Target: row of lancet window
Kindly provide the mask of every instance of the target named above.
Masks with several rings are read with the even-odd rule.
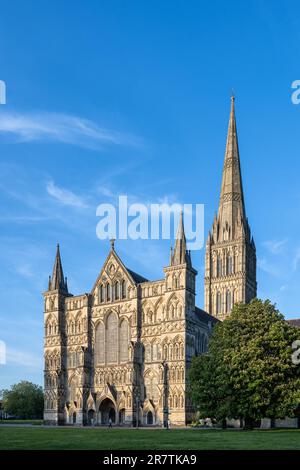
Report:
[[[219,277],[233,274],[235,270],[234,267],[234,261],[232,256],[227,256],[224,262],[220,256],[217,257],[216,266],[216,277]]]
[[[82,322],[80,321],[71,320],[66,322],[66,326],[65,329],[67,334],[77,334],[82,332],[83,330]],[[58,324],[54,322],[48,321],[46,324],[45,331],[45,335],[48,336],[55,335],[59,334]]]
[[[127,362],[129,358],[129,328],[128,321],[124,319],[119,324],[118,316],[114,313],[110,313],[105,323],[100,322],[96,327],[95,336],[95,365],[104,363],[109,364]]]
[[[101,284],[99,287],[99,302],[101,303],[106,302],[113,301],[126,298],[126,282],[127,281],[123,280],[120,282],[118,281],[113,284],[108,283],[104,285],[105,284]]]
[[[223,311],[223,304],[225,307],[225,312],[230,312],[232,309],[234,301],[234,296],[232,295],[234,294],[229,291],[228,291],[223,294],[221,292],[217,292],[216,299],[216,313],[220,315]]]

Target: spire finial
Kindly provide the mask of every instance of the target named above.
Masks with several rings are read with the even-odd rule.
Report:
[[[184,228],[183,215],[183,211],[181,208],[178,227],[175,244],[172,254],[171,266],[172,265],[176,265],[186,263],[190,263],[190,260],[187,254],[186,243],[186,238]]]
[[[236,125],[234,95],[232,90],[231,105],[227,135],[226,146],[223,170],[220,200],[218,212],[218,221],[221,227],[226,227],[226,224],[229,224],[230,230],[230,236],[234,236],[235,231],[236,221],[245,218],[245,211],[243,190],[241,173],[237,131]]]
[[[111,238],[110,241],[111,246],[111,250],[114,251],[115,247],[115,238]]]
[[[51,280],[49,278],[49,286],[50,290],[60,290],[67,293],[68,291],[67,286],[65,282],[62,265],[61,261],[59,243],[57,243],[57,248],[55,260]]]

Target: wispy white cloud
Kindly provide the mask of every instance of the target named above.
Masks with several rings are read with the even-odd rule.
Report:
[[[15,364],[27,367],[29,367],[37,369],[41,369],[43,364],[43,360],[42,357],[38,357],[33,354],[29,352],[8,347],[7,348],[7,355],[6,360],[7,364]]]
[[[9,216],[0,216],[0,223],[11,223],[22,224],[39,223],[45,221],[51,220],[50,217],[37,216],[33,216],[21,215],[13,216],[7,215]]]
[[[300,248],[299,246],[296,250],[295,254],[293,258],[293,271],[296,271],[298,267],[300,260]]]
[[[16,272],[22,276],[27,278],[31,278],[34,276],[31,265],[27,263],[23,264],[21,264],[16,267]]]
[[[278,277],[279,273],[278,271],[278,267],[270,263],[264,258],[259,258],[257,262],[257,264],[258,268],[274,277]]]
[[[110,199],[114,199],[117,197],[116,192],[114,192],[107,184],[106,186],[102,185],[98,188],[97,192],[100,194],[100,195]]]
[[[75,116],[58,113],[49,113],[45,112],[26,114],[5,112],[0,114],[0,134],[14,136],[19,141],[23,142],[46,141],[51,141],[80,146],[93,149],[98,149],[105,145],[114,145],[137,146],[141,146],[141,140],[133,135],[112,130],[102,127],[90,120]]]
[[[49,181],[46,185],[46,189],[48,194],[61,204],[63,205],[70,206],[78,208],[87,208],[88,206],[84,200],[84,199],[67,189],[59,187],[52,181]]]
[[[277,254],[281,253],[284,246],[287,242],[288,240],[286,237],[285,239],[279,240],[268,240],[262,243],[267,248],[267,250],[273,254]]]

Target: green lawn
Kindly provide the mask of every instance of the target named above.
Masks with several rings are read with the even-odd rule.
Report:
[[[148,450],[177,450],[246,449],[288,450],[296,449],[300,450],[300,430],[256,430],[252,431],[232,430],[186,430],[132,429],[76,428],[8,427],[0,427],[0,449],[66,449],[133,450],[143,449]]]
[[[0,420],[0,424],[26,424],[37,425],[41,425],[43,424],[43,420],[41,419],[24,419],[26,420],[18,419],[7,419],[3,420]]]

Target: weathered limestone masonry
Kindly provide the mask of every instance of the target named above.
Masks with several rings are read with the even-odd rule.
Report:
[[[234,97],[231,97],[231,107],[224,163],[219,207],[207,239],[206,248],[205,271],[205,310],[214,316],[221,320],[225,319],[230,313],[234,304],[238,302],[246,303],[256,296],[257,287],[256,278],[256,249],[246,214],[244,200],[236,124],[234,104]]]
[[[195,306],[195,282],[197,273],[192,266],[190,253],[187,249],[182,215],[179,224],[175,247],[171,253],[169,266],[165,267],[163,279],[151,282],[127,268],[116,253],[113,240],[108,256],[91,292],[77,296],[70,295],[64,275],[58,246],[54,266],[48,289],[44,294],[45,304],[45,404],[44,421],[50,424],[107,424],[110,419],[113,423],[132,425],[163,425],[169,421],[172,425],[184,425],[191,420],[194,412],[187,395],[187,373],[192,356],[205,352],[213,323],[228,317],[235,302],[247,302],[256,296],[256,250],[246,215],[243,193],[233,97],[232,98],[219,208],[206,244],[205,278],[205,312]]]
[[[171,251],[170,265],[164,268],[164,279],[152,282],[127,269],[116,253],[113,242],[105,263],[90,293],[73,297],[68,290],[67,282],[64,276],[58,247],[52,276],[49,280],[48,291],[44,293],[45,303],[45,404],[44,421],[50,424],[107,424],[110,419],[113,423],[132,425],[163,425],[169,421],[173,425],[184,425],[192,419],[193,409],[187,397],[187,372],[192,356],[205,351],[212,326],[216,320],[208,314],[195,306],[195,278],[197,273],[192,266],[190,254],[187,250],[182,215],[181,216],[174,251]]]

